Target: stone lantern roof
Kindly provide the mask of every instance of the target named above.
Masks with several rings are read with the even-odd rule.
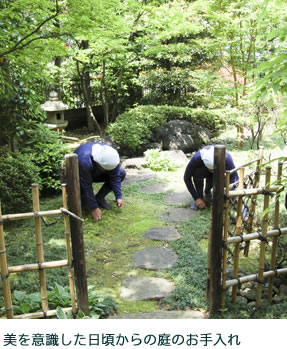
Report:
[[[64,104],[63,102],[59,100],[58,94],[56,91],[52,91],[49,95],[49,100],[45,102],[45,103],[41,105],[41,109],[47,112],[51,112],[60,111],[68,109],[68,105]]]

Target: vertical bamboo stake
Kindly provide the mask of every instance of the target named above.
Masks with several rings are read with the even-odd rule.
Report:
[[[75,298],[74,283],[72,267],[72,263],[71,250],[70,242],[69,223],[69,219],[67,215],[64,215],[65,236],[68,265],[68,274],[70,290],[72,309],[73,314],[76,314],[76,310],[77,311]],[[62,188],[63,208],[68,209],[67,201],[66,184],[62,184]]]
[[[275,269],[276,259],[276,255],[278,243],[278,236],[274,236],[272,240],[272,245],[271,262],[270,269],[273,270]],[[280,193],[276,195],[275,203],[274,220],[274,229],[280,228],[279,227],[279,222],[280,202]],[[282,174],[283,166],[283,162],[279,162],[278,164],[277,181],[277,185],[281,185]],[[272,292],[274,277],[269,278],[268,297],[268,301],[271,302],[272,300]]]
[[[261,168],[263,157],[264,149],[263,145],[259,147],[258,155],[258,159],[257,163],[256,168],[255,178],[253,187],[258,189],[260,181]],[[247,225],[247,232],[252,234],[252,230],[254,219],[255,212],[256,208],[257,196],[256,194],[251,196],[251,203]],[[250,242],[248,240],[245,245],[244,252],[245,257],[248,257],[249,251]]]
[[[5,242],[3,225],[1,203],[0,204],[0,262],[1,276],[3,284],[3,293],[5,305],[6,313],[8,319],[12,319],[14,315],[13,314],[13,309],[11,293],[10,285],[9,280],[8,264],[7,263],[6,253]]]
[[[239,197],[238,199],[237,206],[237,213],[236,224],[235,235],[237,236],[241,234],[242,224],[242,210],[243,204],[242,206],[243,201],[243,197]],[[240,242],[235,244],[234,253],[233,276],[236,280],[237,277],[238,279],[239,256],[240,250]],[[244,168],[240,168],[239,179],[239,189],[243,189],[244,181]],[[236,285],[232,287],[232,301],[233,305],[236,301],[237,293],[238,286]]]
[[[210,255],[211,247],[211,243],[212,225],[212,213],[211,211],[210,218],[209,230],[208,241],[208,263],[207,276],[207,280],[206,297],[207,301],[209,300],[210,290],[210,272],[211,262]]]
[[[228,170],[226,173],[226,199],[224,203],[224,232],[223,236],[224,246],[226,246],[227,236],[228,238],[229,222],[229,201],[230,181],[230,173]],[[224,308],[226,295],[226,284],[227,276],[226,272],[227,268],[227,249],[223,247],[223,257],[222,278],[222,286],[223,290],[221,300],[221,308]]]
[[[44,262],[43,242],[42,239],[41,224],[40,217],[37,217],[37,213],[40,209],[39,198],[39,191],[38,184],[32,184],[33,206],[33,208],[35,216],[35,229],[36,239],[37,257],[39,266],[41,266],[41,263]],[[46,283],[45,270],[41,269],[39,270],[40,286],[41,298],[42,306],[42,310],[45,314],[46,313],[48,309],[48,305],[47,294]]]
[[[256,301],[256,308],[257,308],[261,305],[262,289],[263,278],[264,268],[265,255],[266,241],[262,240],[261,239],[260,248],[259,266],[258,275],[258,279]],[[262,228],[262,239],[266,238],[266,235],[268,227],[268,217],[269,199],[269,195],[265,193],[264,200],[264,205],[263,209],[264,214]],[[266,167],[265,185],[265,189],[268,193],[268,191],[270,187],[271,171],[271,167],[269,165],[268,167]]]
[[[72,245],[73,261],[78,307],[87,315],[89,315],[89,309],[88,294],[86,270],[84,244],[84,240],[82,222],[70,216],[70,224]],[[78,158],[77,154],[67,154],[65,157],[65,172],[67,183],[68,202],[70,211],[80,217],[82,216],[81,201],[80,188],[79,173]]]
[[[218,312],[221,302],[222,284],[221,286],[222,248],[222,243],[224,200],[225,168],[225,146],[221,145],[216,145],[214,149],[214,162],[213,185],[213,194],[212,217],[212,231],[211,238],[210,259],[212,262],[210,266],[210,313]]]

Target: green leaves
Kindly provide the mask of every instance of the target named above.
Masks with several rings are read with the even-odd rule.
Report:
[[[169,158],[167,154],[163,153],[158,149],[149,149],[144,153],[146,162],[147,162],[146,166],[152,170],[155,171],[172,171],[176,170],[176,168],[180,167],[180,165],[176,163],[177,162]]]

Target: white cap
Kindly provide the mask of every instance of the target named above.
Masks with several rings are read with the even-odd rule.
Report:
[[[119,154],[118,153],[115,149],[110,146],[106,145],[96,144],[92,146],[92,156],[94,161],[97,162],[100,166],[106,170],[113,170],[120,162]]]
[[[210,146],[210,148],[204,148],[200,150],[200,152],[201,158],[204,163],[205,166],[209,169],[213,170],[214,166],[214,146]]]

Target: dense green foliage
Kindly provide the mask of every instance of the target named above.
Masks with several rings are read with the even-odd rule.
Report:
[[[2,210],[5,214],[10,213],[25,212],[32,208],[32,202],[31,187],[32,183],[37,183],[42,184],[39,175],[39,169],[31,160],[29,156],[19,153],[10,152],[7,147],[1,147],[0,156],[1,167],[0,176],[0,201],[2,205]]]
[[[205,299],[206,278],[202,276],[207,274],[207,252],[201,244],[208,236],[209,218],[208,212],[204,212],[199,216],[193,218],[191,222],[182,223],[179,231],[183,238],[170,243],[170,247],[177,253],[178,259],[174,267],[168,274],[170,276],[176,281],[177,285],[176,290],[169,296],[164,299],[164,304],[168,305],[169,309],[187,309],[188,307],[195,308],[201,308],[206,306]]]
[[[144,152],[146,163],[146,167],[147,167],[154,171],[174,171],[177,167],[181,167],[180,166],[175,160],[170,159],[168,155],[162,152],[158,149],[150,149]]]
[[[192,109],[187,107],[163,106],[146,105],[144,106],[137,106],[118,116],[116,122],[110,125],[108,129],[108,132],[118,145],[124,149],[126,146],[128,149],[135,150],[139,148],[139,147],[152,141],[152,131],[158,127],[171,120],[186,120],[203,127],[210,132],[215,135],[219,130],[224,128],[227,120],[234,115],[234,111],[232,109],[228,110],[211,110],[199,108]]]
[[[30,157],[31,161],[39,168],[39,173],[41,180],[42,193],[49,194],[59,191],[62,181],[62,165],[64,160],[64,156],[69,150],[64,145],[59,137],[59,134],[49,129],[42,124],[39,124],[34,121],[29,121],[25,123],[25,125],[27,131],[22,133],[16,137],[18,146],[20,152],[26,154]]]
[[[90,316],[94,318],[103,318],[117,311],[117,306],[113,298],[99,293],[94,290],[94,287],[90,287],[88,291],[89,305]],[[26,314],[41,311],[41,294],[37,292],[29,294],[23,291],[19,291],[15,290],[13,296],[13,310],[15,315]],[[60,307],[64,308],[71,307],[71,298],[70,291],[68,287],[63,287],[56,283],[54,288],[48,291],[48,302],[50,310]],[[69,312],[69,314],[58,318],[73,318],[73,314]],[[57,315],[61,313],[57,309]]]

